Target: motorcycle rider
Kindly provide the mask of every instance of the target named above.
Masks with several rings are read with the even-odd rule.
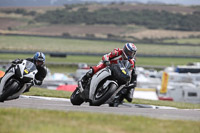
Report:
[[[34,58],[29,58],[25,59],[27,60],[34,63],[35,64],[38,71],[35,76],[35,80],[33,82],[32,80],[32,84],[29,88],[28,86],[27,89],[23,92],[28,92],[32,85],[41,85],[43,81],[47,74],[47,69],[45,65],[45,55],[41,52],[36,52],[33,57]],[[12,65],[9,67],[5,73],[7,73],[10,69],[11,68],[17,64],[22,63],[23,59],[17,59],[13,61],[12,60]]]
[[[134,88],[136,85],[136,81],[137,75],[135,73],[135,58],[134,60],[137,50],[136,46],[132,43],[126,43],[123,48],[124,49],[116,48],[114,50],[107,54],[103,55],[102,59],[98,65],[96,66],[91,67],[87,73],[83,76],[79,82],[82,82],[82,84],[86,83],[88,80],[90,78],[96,73],[100,70],[104,68],[108,65],[117,63],[118,60],[128,60],[132,65],[131,81],[130,82],[128,87],[127,85],[127,90],[129,91],[122,91],[122,93],[126,93],[124,95],[128,102],[131,102],[133,97]],[[122,101],[118,101],[121,102],[124,100],[122,98]]]

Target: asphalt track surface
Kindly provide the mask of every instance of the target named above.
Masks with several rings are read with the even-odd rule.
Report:
[[[49,98],[26,96],[21,96],[20,98],[15,100],[5,101],[4,103],[0,103],[0,108],[7,108],[11,107],[20,108],[44,109],[51,110],[70,111],[87,112],[94,113],[114,114],[125,115],[142,116],[154,118],[164,119],[175,120],[185,120],[200,121],[200,110],[198,109],[178,109],[169,107],[157,106],[146,105],[136,104],[125,104],[121,105],[118,107],[108,107],[108,105],[104,105],[97,107],[93,106],[89,106],[89,104],[85,103],[80,106],[74,106],[70,103],[69,99],[57,98]]]

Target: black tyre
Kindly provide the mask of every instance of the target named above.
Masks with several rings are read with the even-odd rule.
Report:
[[[110,83],[105,89],[101,89],[104,87],[102,86],[100,86],[97,90],[94,95],[94,100],[91,102],[90,103],[91,106],[101,106],[99,105],[103,104],[113,95],[117,88],[117,85],[113,83]]]
[[[10,81],[13,83],[8,82],[5,86],[3,90],[3,92],[1,96],[0,97],[0,102],[4,102],[7,98],[15,93],[19,86],[19,83],[15,81]]]
[[[109,107],[118,107],[120,103],[111,103],[110,102]]]
[[[81,105],[84,101],[80,96],[80,91],[78,87],[76,89],[72,94],[70,98],[71,103],[74,105]]]

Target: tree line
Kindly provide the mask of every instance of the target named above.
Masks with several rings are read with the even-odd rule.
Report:
[[[200,31],[200,11],[196,11],[191,14],[171,13],[166,11],[146,10],[141,10],[135,11],[137,10],[122,11],[116,8],[117,9],[111,8],[102,8],[98,10],[92,11],[94,12],[88,11],[88,8],[83,7],[78,9],[77,11],[73,11],[72,9],[67,6],[63,9],[59,9],[51,11],[48,11],[43,14],[38,14],[34,11],[29,12],[24,9],[18,9],[10,11],[3,11],[7,13],[12,13],[12,12],[25,15],[29,15],[36,16],[35,19],[36,22],[47,22],[53,24],[80,24],[84,23],[89,25],[96,24],[109,24],[122,25],[133,24],[146,27],[150,29],[165,29],[174,30],[195,31]]]
[[[9,14],[13,13],[17,14],[21,14],[25,16],[33,16],[37,15],[37,12],[35,11],[27,11],[26,9],[20,8],[16,8],[18,9],[5,10],[1,10],[1,12]]]
[[[118,9],[115,9],[103,8],[92,12],[88,11],[88,8],[80,8],[76,11],[73,11],[66,8],[67,9],[63,9],[51,11],[47,11],[47,12],[36,17],[35,20],[41,22],[48,22],[52,24],[78,24],[82,23],[89,24],[112,24],[119,25],[134,24],[147,27],[147,28],[154,29],[163,29],[178,30],[195,31],[199,31],[200,29],[200,11],[193,12],[192,14],[188,14],[172,13],[165,11],[144,10],[138,11],[133,10],[127,11],[122,11]]]

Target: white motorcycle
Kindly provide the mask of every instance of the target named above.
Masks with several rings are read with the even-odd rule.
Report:
[[[131,77],[131,65],[129,61],[118,61],[118,63],[116,64],[112,64],[99,71],[95,74],[93,76],[87,83],[83,84],[83,83],[79,81],[78,83],[78,87],[76,89],[72,94],[70,98],[72,104],[75,105],[80,105],[84,102],[89,102],[91,106],[99,106],[103,104],[108,104],[112,106],[114,100],[119,97],[120,93],[119,92],[128,85],[129,82]]]
[[[35,78],[35,75],[37,72],[38,71],[34,63],[31,62],[27,60],[24,60],[20,63],[12,66],[9,70],[2,78],[0,84],[0,102],[4,102],[6,100],[10,100],[18,98],[26,89],[31,87],[34,84],[32,84]]]

